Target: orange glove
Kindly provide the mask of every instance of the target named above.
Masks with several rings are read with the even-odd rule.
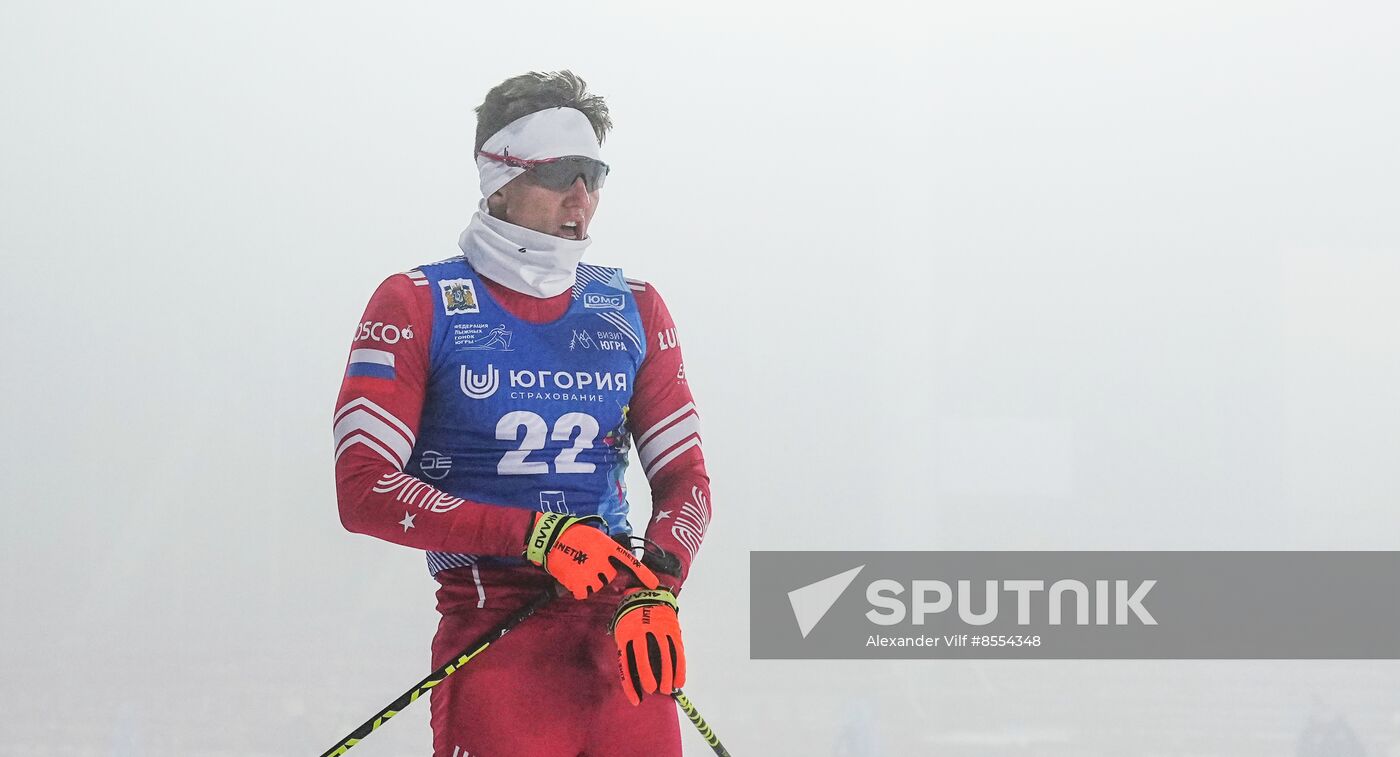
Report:
[[[537,514],[526,540],[525,558],[543,568],[558,581],[577,599],[585,599],[617,577],[617,566],[628,568],[646,587],[654,588],[659,584],[656,576],[629,551],[602,531],[589,525],[606,523],[602,517],[595,515],[577,517],[552,512]]]
[[[686,672],[684,649],[678,619],[678,607],[672,591],[661,589],[635,589],[629,592],[619,607],[610,627],[618,647],[619,674],[625,694],[632,705],[638,705],[643,695],[650,693],[670,694],[684,685]]]

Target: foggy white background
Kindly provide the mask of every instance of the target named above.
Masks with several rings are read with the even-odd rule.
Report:
[[[677,320],[705,432],[716,517],[682,603],[693,698],[735,755],[1290,755],[1309,716],[1346,717],[1370,755],[1400,755],[1400,665],[1357,662],[769,662],[748,660],[748,551],[756,549],[1400,549],[1400,97],[1400,10],[1390,3],[1257,2],[703,3],[86,3],[3,0],[0,14],[0,350],[4,354],[0,494],[0,755],[317,755],[425,673],[437,613],[421,553],[342,531],[334,502],[330,419],[353,328],[371,291],[388,274],[449,255],[477,200],[473,108],[493,84],[524,71],[572,68],[609,101],[617,125],[603,152],[613,168],[586,258],[657,283]],[[359,757],[429,754],[428,705],[419,702],[353,750]],[[685,723],[686,754],[709,753]],[[633,506],[649,508],[640,479]]]

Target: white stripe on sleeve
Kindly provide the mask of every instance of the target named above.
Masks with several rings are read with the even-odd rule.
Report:
[[[638,444],[639,459],[649,477],[665,463],[657,460],[674,447],[685,442],[687,448],[700,445],[700,437],[698,416],[692,411],[680,417],[662,431],[653,435]],[[666,463],[680,453],[677,452],[666,457]]]
[[[358,408],[363,408],[369,410],[394,426],[412,446],[415,441],[415,436],[408,426],[398,419],[391,413],[369,399],[362,397],[357,397],[340,408],[335,415],[334,422],[338,424],[342,417]]]
[[[648,479],[652,477],[669,463],[691,448],[700,446],[700,438],[697,436],[691,438],[683,444],[675,448],[670,452],[654,460],[651,466],[644,467],[644,472]]]
[[[694,412],[696,407],[693,402],[689,402],[684,405],[660,421],[644,432],[637,438],[636,443],[639,446],[645,445],[649,438],[683,415]]]
[[[361,444],[370,448],[379,454],[392,464],[401,468],[401,464],[394,454],[363,433],[356,432],[349,435],[338,445],[335,456],[336,461],[349,448],[357,444]]]
[[[351,350],[349,363],[368,363],[384,365],[394,368],[395,362],[395,357],[393,353],[383,350],[364,348]]]
[[[407,463],[414,444],[413,435],[406,425],[378,405],[364,398],[357,398],[344,406],[336,415],[333,432],[337,458],[353,443],[365,443],[392,462],[401,470]]]

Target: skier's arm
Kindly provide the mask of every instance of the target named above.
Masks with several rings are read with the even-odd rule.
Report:
[[[684,581],[710,521],[709,480],[705,467],[694,400],[684,374],[684,365],[674,323],[664,302],[651,284],[629,280],[640,310],[647,341],[647,352],[636,379],[628,421],[639,460],[652,488],[652,514],[644,535],[680,560],[679,573],[673,582],[662,576],[662,583],[677,587]]]
[[[433,303],[424,279],[398,273],[383,282],[373,296],[355,332],[347,368],[336,405],[334,422],[335,470],[339,515],[346,529],[422,550],[520,556],[534,513],[456,498],[403,471],[416,441],[427,383],[429,344],[432,333]]]

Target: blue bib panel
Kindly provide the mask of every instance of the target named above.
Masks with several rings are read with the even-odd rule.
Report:
[[[448,493],[474,501],[527,510],[603,516],[610,534],[630,533],[624,476],[630,440],[625,424],[633,386],[646,346],[638,306],[619,269],[580,265],[570,307],[559,320],[541,325],[518,319],[496,302],[464,257],[420,267],[434,295],[435,309],[424,403],[419,433],[406,471]],[[519,564],[519,558],[487,558],[466,554],[427,552],[431,573],[484,561]]]

